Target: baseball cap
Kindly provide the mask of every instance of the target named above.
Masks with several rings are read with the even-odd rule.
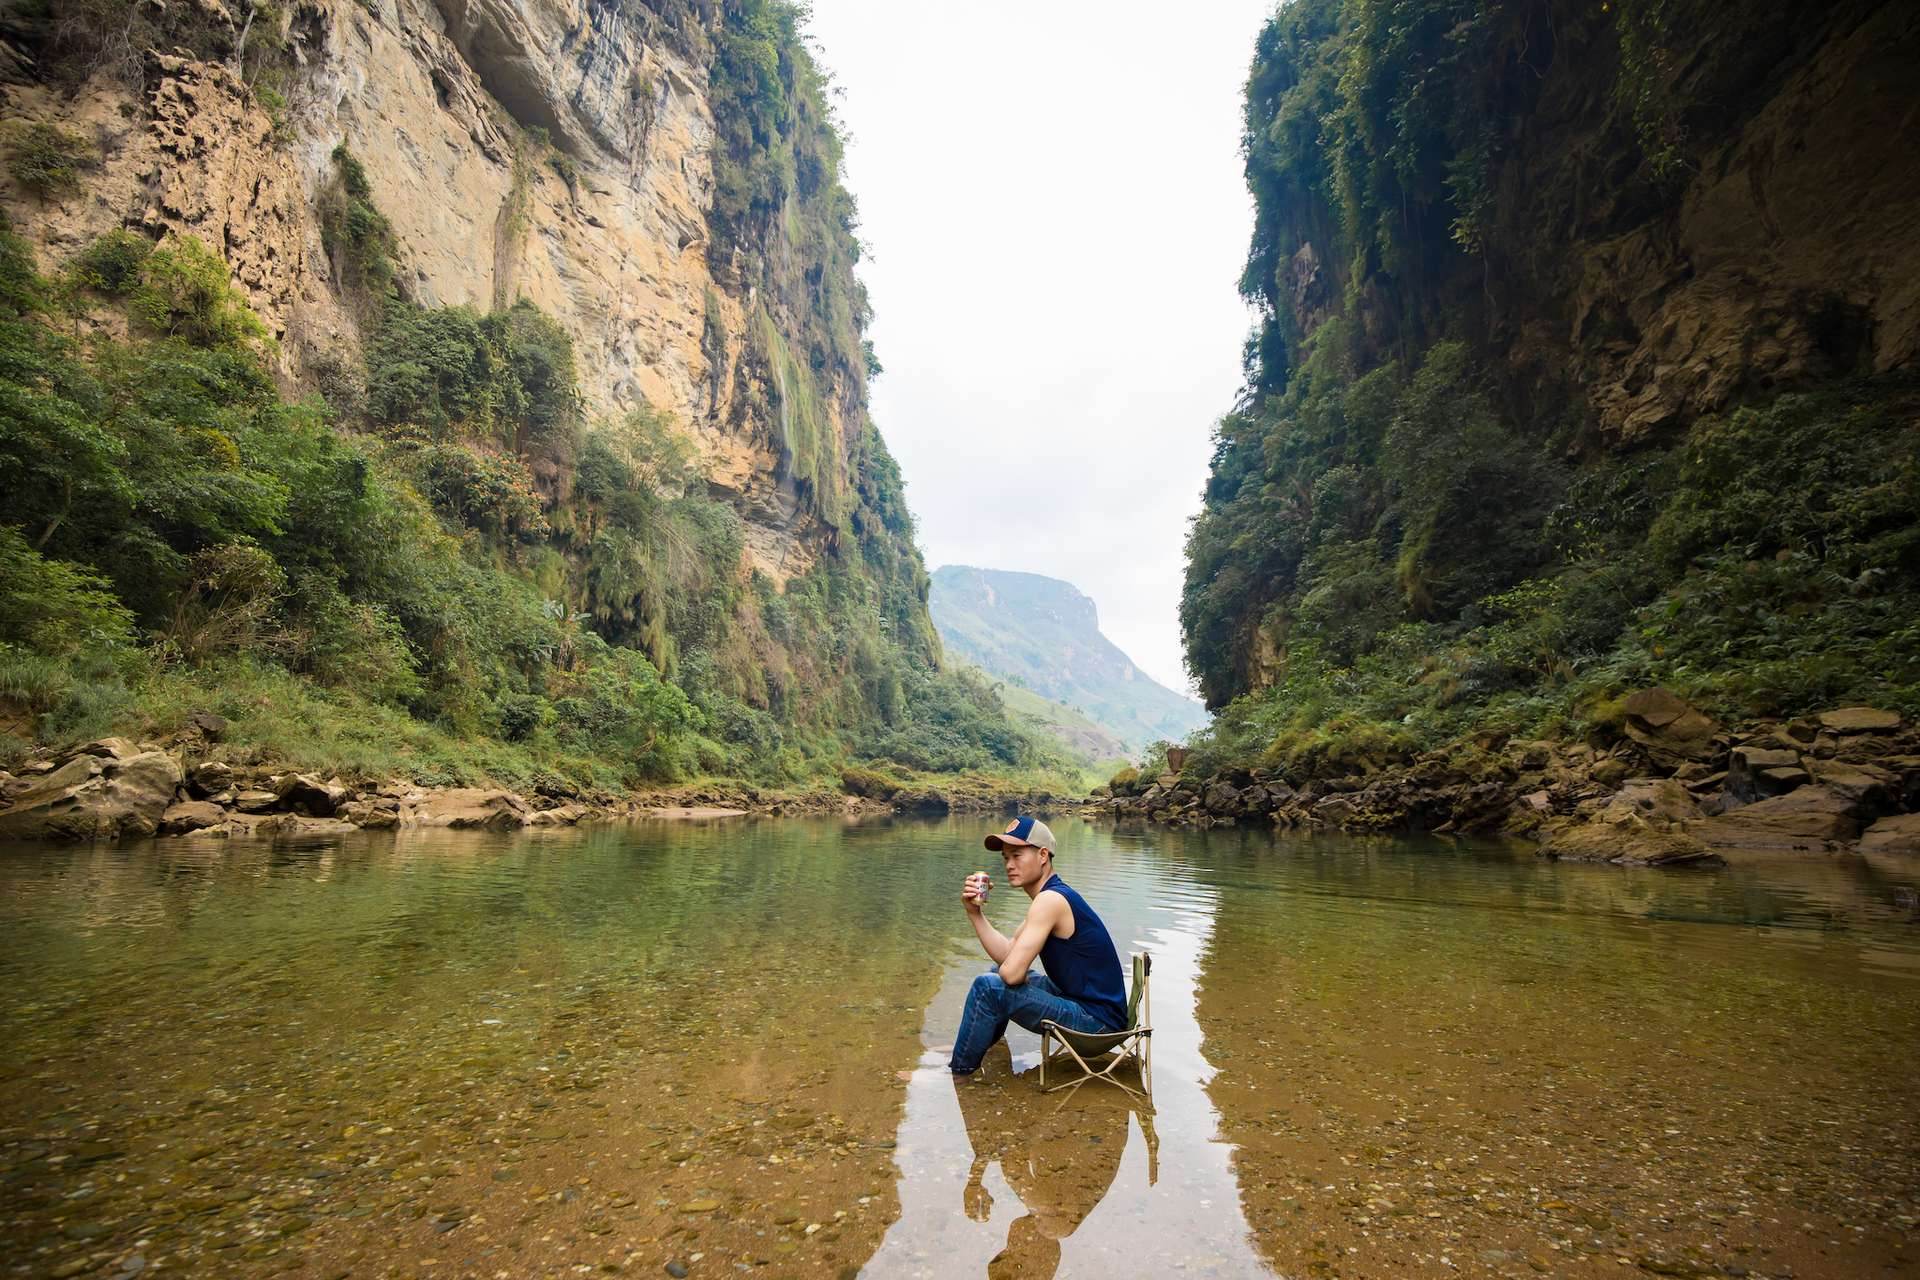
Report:
[[[1029,846],[1043,847],[1057,852],[1054,835],[1047,825],[1030,816],[1019,816],[1014,819],[1002,833],[990,834],[985,837],[984,844],[987,849],[997,852],[1008,846],[1014,847]]]

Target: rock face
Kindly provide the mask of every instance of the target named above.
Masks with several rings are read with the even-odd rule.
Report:
[[[1265,769],[1232,770],[1204,779],[1176,771],[1103,789],[1098,799],[1115,816],[1208,826],[1258,819],[1284,827],[1505,833],[1536,839],[1543,857],[1634,866],[1717,865],[1722,852],[1826,853],[1852,850],[1920,854],[1920,743],[1897,714],[1869,708],[1847,708],[1810,720],[1723,730],[1669,691],[1657,689],[1629,698],[1620,740],[1609,745],[1510,741],[1502,734],[1486,732],[1411,759],[1354,767],[1337,751],[1341,772],[1291,778]]]
[[[154,835],[183,778],[179,762],[162,751],[122,754],[79,754],[54,771],[39,777],[0,814],[0,839],[109,839]]]
[[[1854,839],[1859,833],[1858,804],[1825,787],[1803,786],[1791,791],[1688,826],[1688,832],[1710,846],[1731,848],[1820,850]]]
[[[374,201],[394,225],[403,289],[424,306],[470,304],[483,311],[530,298],[571,334],[590,415],[618,417],[643,404],[664,412],[699,446],[711,485],[740,509],[753,565],[778,583],[805,569],[838,533],[797,497],[770,379],[746,358],[757,304],[730,261],[709,263],[707,213],[714,199],[713,117],[706,90],[716,10],[560,0],[308,0],[287,10],[280,33],[295,57],[278,123],[225,64],[150,54],[140,90],[102,72],[78,86],[6,85],[6,114],[34,116],[101,142],[102,161],[76,196],[43,202],[0,182],[0,202],[55,270],[101,233],[124,226],[194,235],[219,252],[280,345],[280,373],[297,391],[317,388],[328,369],[351,363],[363,335],[322,240],[318,198],[337,177],[333,149],[343,143],[366,169]],[[825,387],[819,404],[843,474],[865,423],[859,388]]]

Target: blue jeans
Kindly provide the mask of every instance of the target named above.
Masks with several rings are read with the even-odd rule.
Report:
[[[1116,1030],[1107,1021],[1086,1007],[1063,995],[1047,977],[1030,971],[1024,984],[1009,986],[995,970],[975,978],[966,1001],[949,1068],[955,1074],[969,1074],[979,1066],[988,1049],[1004,1035],[1009,1020],[1036,1033],[1045,1019],[1075,1031],[1102,1032]]]

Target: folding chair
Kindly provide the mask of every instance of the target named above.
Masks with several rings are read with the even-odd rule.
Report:
[[[1104,1080],[1139,1098],[1151,1098],[1150,1055],[1151,1025],[1147,983],[1151,968],[1150,952],[1132,955],[1132,986],[1128,1003],[1128,1025],[1125,1030],[1107,1033],[1088,1033],[1071,1030],[1049,1019],[1041,1022],[1042,1051],[1039,1081],[1044,1092],[1076,1088],[1092,1079]],[[1079,1076],[1048,1087],[1046,1066],[1057,1057],[1070,1057],[1080,1068]],[[1138,1063],[1141,1080],[1140,1090],[1126,1084],[1112,1074],[1120,1065],[1130,1060]],[[1096,1069],[1089,1060],[1108,1054],[1113,1055],[1105,1065]]]

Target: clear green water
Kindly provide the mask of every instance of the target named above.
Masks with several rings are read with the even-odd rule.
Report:
[[[1042,1096],[1025,1033],[958,1088],[941,1068],[967,982],[985,967],[956,901],[963,874],[992,867],[972,822],[650,824],[511,838],[443,832],[301,844],[166,842],[123,848],[0,849],[0,1266],[17,1275],[664,1275],[947,1275],[1896,1274],[1915,1272],[1920,1166],[1920,864],[1778,857],[1693,874],[1555,866],[1502,846],[1114,828],[1062,819],[1062,873],[1099,908],[1122,947],[1155,953],[1153,1105],[1105,1089]],[[1025,898],[1002,887],[989,911],[1010,932]]]

